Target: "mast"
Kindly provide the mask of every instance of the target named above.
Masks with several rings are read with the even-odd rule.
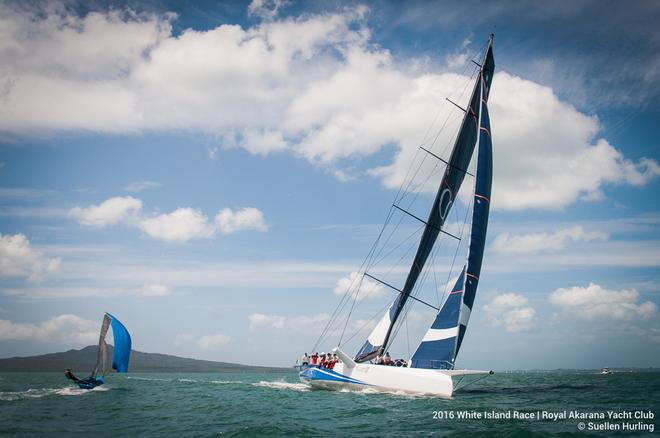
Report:
[[[366,361],[385,351],[388,345],[394,327],[408,300],[421,273],[449,213],[462,183],[473,153],[479,132],[479,123],[482,98],[487,100],[494,69],[494,60],[492,50],[493,36],[491,33],[479,74],[473,89],[468,108],[465,113],[462,123],[434,201],[414,259],[410,269],[403,288],[370,336],[356,356],[356,362]],[[388,330],[383,330],[386,325]]]

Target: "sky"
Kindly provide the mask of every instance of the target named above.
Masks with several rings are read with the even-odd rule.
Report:
[[[184,2],[155,0],[140,2],[0,2],[0,358],[47,353],[95,344],[104,311],[117,316],[131,332],[135,350],[247,364],[289,366],[305,351],[327,351],[340,341],[349,354],[354,354],[395,292],[380,284],[366,280],[347,324],[342,318],[317,345],[319,337],[367,255],[410,168],[431,175],[410,206],[417,215],[427,216],[439,177],[418,147],[425,145],[446,158],[462,114],[446,98],[465,106],[478,60],[490,33],[494,33],[495,75],[489,102],[494,154],[493,192],[488,237],[479,288],[457,367],[497,370],[660,366],[660,145],[657,138],[660,115],[660,4],[652,1],[499,2],[289,1]],[[408,358],[433,319],[433,312],[413,303],[391,351],[394,356]],[[432,261],[424,298],[440,302],[451,272],[452,250]],[[386,264],[378,272],[392,284],[402,285],[407,269],[404,250],[401,263]],[[407,218],[391,239],[414,244],[420,224]],[[459,230],[469,204],[457,202],[450,225]]]

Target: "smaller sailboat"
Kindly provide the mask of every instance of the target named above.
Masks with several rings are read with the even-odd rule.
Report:
[[[77,378],[70,369],[66,369],[65,376],[76,383],[82,389],[92,389],[103,384],[106,375],[112,370],[122,374],[128,371],[132,341],[129,333],[125,326],[116,318],[109,313],[105,313],[101,327],[98,350],[97,362],[89,377],[82,379]],[[109,355],[109,348],[105,340],[109,327],[112,327],[114,343],[112,362],[110,364]]]

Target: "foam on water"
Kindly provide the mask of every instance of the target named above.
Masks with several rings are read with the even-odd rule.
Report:
[[[5,392],[0,392],[0,401],[15,401],[20,400],[41,398],[43,397],[55,395],[62,396],[79,396],[94,392],[102,392],[109,391],[110,387],[102,387],[100,386],[90,390],[83,389],[67,386],[68,387],[56,388],[48,388],[30,389],[23,391],[17,391],[13,392],[9,391]]]
[[[234,381],[228,380],[230,381],[216,380],[212,380],[211,383],[218,384],[241,384],[244,382],[240,381]]]
[[[411,399],[424,398],[430,397],[432,396],[421,394],[413,394],[409,393],[399,390],[392,390],[380,389],[372,387],[365,387],[360,389],[352,388],[342,388],[337,392],[346,393],[351,393],[361,395],[387,394],[393,396]]]
[[[127,376],[126,379],[138,380],[147,381],[171,381],[171,379],[153,378],[139,377]]]
[[[283,380],[271,381],[265,381],[261,381],[252,385],[256,386],[277,389],[283,389],[304,392],[310,391],[310,387],[306,384],[302,383],[295,383],[287,382]]]

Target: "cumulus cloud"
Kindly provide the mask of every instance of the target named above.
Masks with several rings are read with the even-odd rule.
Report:
[[[562,229],[552,233],[536,233],[513,235],[506,232],[497,235],[493,241],[490,248],[494,251],[500,253],[531,253],[543,251],[557,251],[565,248],[571,243],[595,241],[604,241],[608,239],[608,234],[600,231],[585,231],[582,226],[574,226],[574,227]]]
[[[329,315],[322,313],[311,316],[285,316],[268,314],[254,313],[248,316],[249,326],[250,330],[265,329],[276,329],[281,330],[296,331],[312,329],[317,329],[327,323],[329,319]]]
[[[207,238],[212,237],[215,231],[213,226],[209,224],[207,216],[203,214],[200,210],[189,208],[178,208],[174,212],[158,215],[153,217],[143,218],[139,221],[139,227],[150,237],[160,240],[174,242],[185,242],[192,239]]]
[[[78,220],[81,225],[100,228],[112,224],[122,223],[141,229],[148,237],[168,242],[177,242],[182,243],[194,239],[210,238],[218,232],[228,234],[244,230],[266,231],[268,227],[261,211],[252,207],[241,209],[235,212],[228,208],[221,210],[215,218],[214,224],[201,210],[187,207],[177,209],[172,212],[149,216],[141,213],[142,201],[132,197],[113,197],[100,204],[87,207],[75,207],[70,210],[69,216]]]
[[[32,280],[40,280],[43,276],[58,271],[60,264],[60,259],[46,257],[40,252],[34,249],[25,235],[21,234],[9,235],[4,235],[0,234],[0,277],[27,277]]]
[[[93,205],[85,208],[77,207],[72,208],[69,213],[70,217],[75,218],[82,225],[99,228],[105,227],[109,225],[113,225],[126,220],[140,211],[142,207],[142,201],[130,196],[125,197],[114,197],[109,199],[98,205]]]
[[[99,326],[98,322],[87,320],[75,315],[69,314],[63,314],[37,324],[27,323],[15,323],[11,321],[0,319],[0,340],[7,341],[25,341],[54,342],[59,344],[78,345],[87,345],[95,342],[98,338],[98,330]]]
[[[492,203],[494,209],[518,210],[526,208],[549,209],[560,209],[580,199],[595,201],[603,196],[601,188],[607,184],[643,185],[660,175],[660,170],[655,160],[643,158],[636,162],[631,161],[605,139],[597,137],[601,125],[596,117],[583,114],[557,97],[550,88],[500,71],[495,76],[489,103],[492,125],[494,156],[494,179]],[[387,187],[398,187],[403,181],[410,163],[415,161],[417,144],[399,140],[401,148],[391,165],[375,169],[371,173],[382,178]],[[434,143],[446,148],[458,124],[458,120],[449,119],[450,129],[444,129]],[[432,80],[436,87],[450,80],[449,75],[437,75]],[[438,184],[428,184],[425,189],[433,191]],[[446,90],[440,90],[439,96],[451,94]],[[430,167],[428,162],[414,164]]]
[[[500,326],[504,326],[507,332],[518,332],[528,330],[534,326],[536,318],[536,312],[534,308],[529,305],[529,301],[525,296],[513,293],[506,293],[495,296],[490,303],[483,306],[486,315],[489,322],[494,325]]]
[[[218,213],[214,219],[219,231],[223,234],[229,234],[243,230],[250,230],[267,231],[268,227],[265,222],[263,214],[261,211],[255,208],[244,208],[235,212],[228,208],[225,208]]]
[[[638,303],[639,293],[636,289],[624,290],[608,290],[597,284],[591,283],[586,287],[559,288],[550,294],[549,301],[571,315],[581,319],[590,320],[600,319],[629,321],[639,319],[646,319],[655,315],[657,309],[655,303],[649,301]]]
[[[188,29],[175,37],[172,33],[173,15],[149,15],[126,12],[96,12],[80,17],[65,12],[15,10],[9,5],[1,6],[4,44],[0,47],[0,129],[21,135],[44,131],[140,132],[178,129],[199,130],[215,135],[222,147],[241,147],[254,154],[288,151],[343,179],[359,157],[371,155],[389,146],[394,152],[392,164],[361,171],[380,179],[386,187],[399,187],[421,143],[445,156],[462,114],[449,104],[439,105],[448,96],[461,103],[468,97],[459,93],[471,81],[467,76],[409,66],[426,64],[396,61],[386,49],[370,44],[365,7],[289,18],[276,17],[282,1],[256,0],[249,5],[249,13],[263,19],[250,27],[226,24],[204,31]],[[604,138],[599,138],[600,124],[595,116],[586,115],[559,99],[550,88],[501,71],[495,75],[490,101],[495,155],[494,168],[493,209],[559,209],[579,200],[596,200],[604,196],[602,188],[608,184],[643,185],[660,175],[660,167],[654,159],[630,160]],[[447,61],[454,66],[464,62],[469,51],[469,40]],[[440,133],[433,119],[448,121]],[[433,180],[426,190],[434,190]]]
[[[357,272],[352,272],[349,276],[340,278],[337,282],[333,292],[338,295],[342,295],[350,291],[352,297],[359,301],[371,298],[378,298],[384,296],[386,292],[384,286],[381,284],[368,279]]]

